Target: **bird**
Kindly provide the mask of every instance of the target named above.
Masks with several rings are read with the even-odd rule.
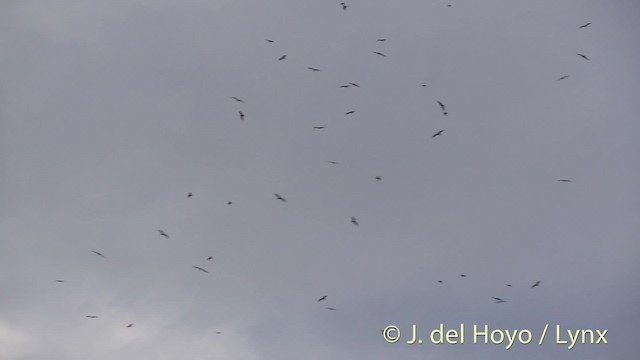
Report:
[[[379,55],[383,57],[388,57],[384,54],[380,52],[374,51],[373,51],[373,53]]]
[[[279,200],[283,202],[287,202],[287,200],[280,195],[276,193],[272,194],[275,196],[277,200]]]
[[[329,163],[334,165],[338,165],[339,163],[335,161],[326,161]]]
[[[222,334],[222,332],[218,331],[216,331],[216,334]]]
[[[283,55],[277,60],[280,61],[286,59],[287,55],[285,55],[287,54]]]
[[[383,180],[382,179],[381,176],[376,176],[375,179],[379,181]]]
[[[238,102],[243,103],[245,102],[243,100],[239,98],[234,96],[235,97],[232,97],[230,98]]]
[[[343,88],[347,88],[351,86],[349,85],[342,85],[339,87]]]
[[[311,67],[306,68],[308,69],[315,72],[320,72],[321,70],[317,68]]]
[[[351,218],[351,223],[355,226],[359,226],[359,224],[356,218],[357,217],[351,217],[350,220]]]
[[[358,84],[351,82],[348,83],[348,84],[356,87],[360,87]]]
[[[586,60],[590,61],[590,59],[586,56],[582,54],[578,53],[577,54],[577,55],[585,59]]]
[[[355,113],[355,110],[353,110],[346,112],[345,115],[349,115]]]
[[[510,284],[506,284],[507,287],[512,287],[512,285]]]
[[[325,309],[330,310],[338,310],[336,308],[330,307],[325,307]]]
[[[560,81],[565,79],[569,77],[569,75],[565,75],[560,77],[555,81]]]
[[[208,273],[209,273],[208,271],[202,268],[197,266],[192,266],[195,268],[203,272]]]
[[[425,84],[420,85],[423,87],[424,87],[428,86]]]
[[[245,116],[245,114],[241,111],[239,111],[239,115],[241,120],[244,120]]]
[[[163,230],[159,229],[160,230],[157,230],[161,236],[164,236],[166,238],[170,238],[168,234],[166,234]]]
[[[560,179],[556,181],[563,182],[572,182],[572,180],[568,179]]]
[[[343,10],[346,10],[348,6],[347,6],[345,2],[341,2],[340,5],[341,5]]]
[[[53,281],[60,283],[66,282],[64,280],[58,279]]]
[[[317,129],[323,129],[326,127],[322,126],[315,126],[312,128]]]
[[[438,283],[443,283],[443,281],[442,280],[438,280]]]
[[[387,40],[386,38],[379,38],[381,39],[377,39],[376,41],[381,42],[383,42]]]
[[[133,323],[131,323],[127,325],[126,328],[130,328],[133,327]]]
[[[187,196],[189,198],[191,198],[193,195],[190,191]]]
[[[208,261],[213,259],[213,256],[209,256],[207,259]]]
[[[316,301],[319,302],[325,300],[326,300],[327,296],[325,295],[323,296]]]
[[[467,277],[467,275],[466,274],[462,274],[459,276],[463,277]]]
[[[578,27],[579,28],[585,28],[587,27],[591,24],[593,23],[589,22],[585,24]]]
[[[96,251],[91,251],[94,253],[99,256],[103,258],[107,258],[101,253]]]
[[[446,112],[445,106],[442,102],[438,101],[437,102],[441,108],[443,112],[443,116],[444,114],[445,116],[449,113]]]
[[[274,43],[274,41],[270,39],[266,39],[264,40],[270,43]]]
[[[228,200],[227,205],[231,205],[232,203],[233,202],[229,201]]]
[[[91,318],[94,319],[99,317],[95,315],[87,315],[84,317],[89,318]]]
[[[432,135],[432,138],[434,138],[441,135],[445,130],[441,130],[436,133]]]
[[[506,302],[506,301],[498,297],[492,297],[495,301],[495,303],[502,303]]]
[[[532,288],[536,287],[540,285],[541,281],[536,281],[536,283],[535,283],[530,287]]]

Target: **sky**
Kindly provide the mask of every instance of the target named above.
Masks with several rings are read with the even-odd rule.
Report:
[[[634,0],[448,1],[346,1],[347,9],[331,1],[90,1],[2,1],[0,8],[0,360],[328,359],[635,359],[638,352],[640,243],[640,144],[640,66],[640,3]],[[473,325],[532,335],[531,344],[473,343]],[[442,324],[444,330],[464,328],[465,344],[432,344],[427,335]],[[578,343],[568,350],[568,330],[606,331],[606,343]],[[396,343],[386,341],[380,330],[397,325],[401,335]],[[423,344],[410,344],[413,323]],[[546,325],[550,325],[543,344],[537,344]]]

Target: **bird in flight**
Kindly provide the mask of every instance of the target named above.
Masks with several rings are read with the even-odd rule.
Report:
[[[133,327],[133,323],[131,323],[127,325],[126,328],[130,328]]]
[[[563,182],[572,182],[572,180],[568,179],[560,179],[556,181]]]
[[[358,84],[351,82],[348,83],[348,84],[356,87],[360,87]]]
[[[229,201],[228,200],[227,205],[231,205],[232,203],[233,202]]]
[[[325,295],[323,296],[317,300],[319,302],[325,300],[326,300],[327,296]]]
[[[466,274],[462,274],[459,276],[463,277],[467,277],[467,275]]]
[[[187,196],[189,198],[191,198],[193,195],[190,191]]]
[[[266,39],[264,40],[270,43],[274,43],[274,41],[270,39]]]
[[[239,111],[239,115],[241,120],[244,120],[245,116],[245,114],[241,111]]]
[[[354,226],[358,226],[359,224],[356,218],[357,217],[351,217],[350,220],[351,218],[351,222]]]
[[[350,110],[352,111],[348,111],[346,114],[345,112],[345,115],[349,115],[355,113],[355,110]]]
[[[245,102],[243,100],[239,98],[234,96],[235,97],[232,97],[230,98],[238,102],[243,103]]]
[[[510,284],[506,284],[507,287],[512,287],[512,285]]]
[[[315,72],[320,72],[321,70],[317,68],[311,67],[306,68],[308,69]]]
[[[555,81],[560,81],[565,79],[569,77],[569,75],[565,75],[560,77]]]
[[[59,280],[54,280],[55,282],[62,283],[66,281],[63,280],[57,279]]]
[[[386,38],[379,38],[381,39],[377,39],[376,41],[383,42],[387,40]]]
[[[536,287],[540,285],[541,281],[536,281],[536,283],[535,283],[530,287],[532,288]]]
[[[383,180],[382,179],[381,176],[376,176],[375,179],[379,181]]]
[[[287,54],[283,55],[277,60],[280,61],[286,59],[287,55],[285,55]]]
[[[586,60],[590,61],[590,59],[586,56],[582,54],[578,53],[577,54],[577,55],[585,59]]]
[[[288,201],[280,195],[276,193],[272,194],[275,196],[277,200],[279,200],[283,202],[284,202]]]
[[[90,318],[94,319],[99,317],[95,315],[88,315],[84,317],[89,318]]]
[[[216,330],[216,334],[220,334],[223,332],[217,331]]]
[[[326,127],[322,126],[315,126],[312,128],[317,129],[323,129]]]
[[[343,88],[347,88],[351,86],[349,85],[342,85],[339,87]]]
[[[326,161],[329,163],[334,165],[338,165],[339,163],[335,161]]]
[[[438,283],[443,283],[443,281],[442,280],[438,280]]]
[[[325,309],[330,310],[338,310],[336,308],[330,307],[325,307]]]
[[[579,28],[585,28],[592,24],[593,23],[589,22],[583,25],[579,26]]]
[[[208,271],[200,267],[194,266],[193,266],[194,268],[206,273],[210,273]]]
[[[209,256],[207,259],[208,261],[213,259],[213,256]]]
[[[373,53],[379,55],[383,57],[386,57],[386,55],[380,52],[374,51],[373,52]]]
[[[432,138],[434,138],[441,135],[445,130],[441,130],[436,133],[432,135]]]
[[[103,258],[107,258],[101,253],[96,251],[91,251],[94,253],[99,256]]]
[[[340,5],[341,5],[343,10],[346,10],[348,6],[347,6],[345,2],[341,2]]]
[[[170,238],[169,235],[166,234],[163,230],[159,229],[160,230],[157,230],[161,236],[164,236],[166,238]]]
[[[447,116],[446,115],[448,114],[445,108],[445,106],[442,102],[438,101],[437,102],[441,108],[443,112],[443,115]]]
[[[498,297],[493,297],[491,298],[495,300],[495,303],[502,303],[506,302],[506,301]]]

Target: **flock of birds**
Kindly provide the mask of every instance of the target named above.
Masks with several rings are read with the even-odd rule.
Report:
[[[446,105],[441,101],[437,99],[436,103],[439,107],[444,117],[449,114]],[[279,193],[273,193],[274,198],[283,203],[287,203],[287,199]],[[191,265],[195,270],[207,274],[211,273],[207,269],[201,266]],[[359,88],[359,84],[352,82],[347,82],[339,87],[344,88],[354,87]],[[158,235],[170,240],[170,236],[163,229],[157,229]],[[358,220],[355,216],[350,216],[350,223],[354,226],[359,226],[360,224]],[[493,302],[499,304],[508,302],[501,297],[492,297]],[[446,130],[442,129],[431,135],[431,138],[441,137]],[[231,99],[240,104],[244,104],[245,100],[236,96],[230,96]],[[107,259],[104,254],[95,250],[90,251],[100,258]],[[246,117],[245,113],[241,109],[238,112],[239,119],[244,121]],[[326,294],[317,299],[318,303],[327,301],[328,297]],[[381,57],[386,58],[387,54],[377,51],[373,51],[372,53]],[[321,72],[322,70],[318,68],[309,66],[307,69],[313,72]],[[539,280],[529,287],[532,289],[540,286],[541,281]],[[86,318],[93,319],[100,318],[97,314],[86,315]],[[590,61],[589,57],[580,53],[576,54],[586,61]],[[349,6],[343,1],[340,5],[342,9],[346,11]],[[561,81],[567,79],[569,75],[559,76],[556,81]],[[285,53],[276,60],[283,61],[287,59],[287,55]],[[593,23],[590,22],[583,25],[579,26],[580,30],[586,28]],[[558,179],[557,181],[566,183],[573,182],[570,179]],[[327,306],[323,308],[332,311],[338,310],[334,307]],[[325,129],[325,126],[314,126],[313,129],[318,130]],[[349,110],[345,115],[355,114],[355,110]],[[375,176],[375,181],[382,181],[382,176]],[[387,38],[380,38],[375,41],[382,42],[387,41]],[[188,191],[187,198],[191,198],[195,195]],[[214,256],[208,256],[205,261],[212,261]],[[329,164],[338,165],[339,163],[335,161],[328,161]],[[66,281],[62,279],[56,279],[55,282],[62,283]],[[124,327],[129,328],[133,327],[134,323],[130,323]],[[467,274],[460,274],[460,278],[466,278]],[[265,39],[270,43],[276,43],[271,39]],[[226,205],[232,205],[233,201],[228,201]],[[437,280],[438,283],[442,284],[444,280]],[[512,287],[512,284],[506,284],[507,287]],[[218,330],[217,334],[222,334]]]

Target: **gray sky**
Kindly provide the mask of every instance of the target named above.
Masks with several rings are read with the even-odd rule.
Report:
[[[640,320],[639,235],[640,48],[637,1],[349,1],[345,12],[337,1],[3,1],[0,9],[0,360],[52,359],[466,359],[633,359],[638,353],[637,326]],[[534,340],[528,345],[472,344],[472,325],[489,325],[490,329],[530,329]],[[466,324],[464,345],[408,345],[411,323],[424,333],[442,324],[451,329]],[[607,329],[607,344],[578,344],[571,350],[555,341],[555,324],[565,329]],[[404,331],[398,344],[385,343],[379,331],[392,323]],[[552,327],[542,346],[536,345],[545,323]],[[446,104],[445,117],[436,101]]]

